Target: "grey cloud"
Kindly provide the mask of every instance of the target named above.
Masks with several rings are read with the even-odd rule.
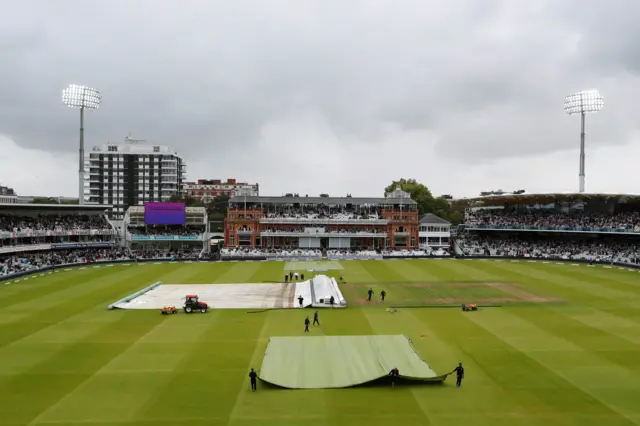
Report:
[[[430,130],[438,139],[437,152],[464,161],[526,155],[574,148],[579,123],[563,115],[562,104],[565,93],[593,86],[601,88],[608,102],[602,118],[589,120],[590,144],[624,144],[634,123],[628,109],[632,104],[628,90],[610,82],[625,70],[637,72],[640,55],[634,43],[639,30],[633,19],[640,7],[635,1],[585,2],[464,1],[440,2],[278,2],[68,1],[61,3],[26,0],[4,2],[10,13],[0,18],[0,42],[9,66],[0,68],[0,133],[9,134],[20,146],[67,151],[74,151],[78,119],[59,104],[60,89],[73,82],[98,87],[104,95],[103,109],[87,116],[87,140],[95,144],[122,138],[126,133],[175,146],[187,158],[199,159],[211,153],[212,163],[240,154],[247,155],[259,140],[262,127],[298,111],[322,113],[336,135],[344,140],[381,140],[381,131],[388,123],[407,130]]]

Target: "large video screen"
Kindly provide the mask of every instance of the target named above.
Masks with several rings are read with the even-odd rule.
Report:
[[[185,207],[185,203],[157,203],[149,202],[145,204],[145,225],[184,225],[186,220]]]

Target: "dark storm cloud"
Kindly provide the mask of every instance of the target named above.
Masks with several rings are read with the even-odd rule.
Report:
[[[87,116],[87,140],[92,144],[121,140],[127,133],[173,146],[188,158],[200,159],[212,152],[214,162],[249,152],[258,143],[263,126],[296,112],[307,111],[321,114],[344,144],[354,140],[377,141],[388,122],[404,130],[429,130],[437,136],[437,152],[463,160],[526,155],[574,147],[579,122],[563,115],[562,104],[565,93],[595,86],[604,93],[607,103],[601,117],[589,121],[593,144],[624,143],[633,124],[629,89],[615,83],[619,71],[638,72],[640,55],[634,41],[640,36],[635,17],[640,16],[640,5],[633,1],[503,1],[402,2],[371,1],[333,2],[114,1],[4,1],[0,24],[0,46],[3,52],[3,65],[0,69],[0,132],[10,135],[20,146],[65,151],[75,150],[77,113],[60,106],[60,91],[71,82],[98,87],[105,97],[102,109]]]

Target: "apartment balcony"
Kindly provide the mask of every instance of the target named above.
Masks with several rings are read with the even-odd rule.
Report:
[[[408,237],[410,236],[410,232],[394,232],[394,236],[399,237]]]

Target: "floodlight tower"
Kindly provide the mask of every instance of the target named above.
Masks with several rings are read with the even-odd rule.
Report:
[[[101,103],[102,97],[97,89],[79,85],[72,84],[62,91],[62,102],[70,108],[80,108],[80,124],[79,157],[79,204],[84,205],[84,176],[85,172],[84,167],[84,109],[93,110],[98,109]]]
[[[581,134],[580,151],[579,174],[579,192],[582,193],[585,191],[585,119],[586,113],[597,112],[603,108],[604,104],[603,98],[597,90],[586,90],[579,92],[570,94],[565,98],[564,109],[568,115],[581,114]]]

